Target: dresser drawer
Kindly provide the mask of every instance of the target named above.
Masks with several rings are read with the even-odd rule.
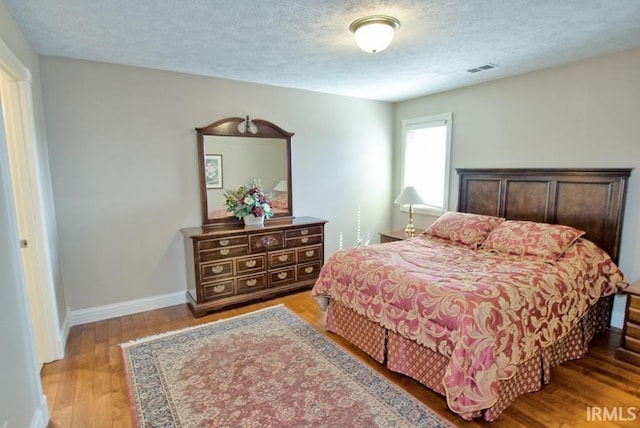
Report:
[[[199,252],[199,258],[201,262],[217,260],[234,257],[248,255],[248,246],[237,246],[235,247],[228,247],[212,250],[204,250]]]
[[[269,253],[269,268],[272,269],[292,265],[296,263],[296,255],[295,250],[285,250]]]
[[[215,249],[233,246],[246,246],[248,243],[246,235],[238,235],[236,236],[232,236],[202,240],[198,242],[198,249],[201,250]]]
[[[305,235],[307,236],[302,236],[291,238],[286,238],[286,248],[305,246],[318,244],[322,243],[322,235]]]
[[[316,278],[319,274],[322,265],[318,262],[314,262],[316,263],[311,263],[297,266],[297,279],[302,280]]]
[[[234,294],[234,279],[228,279],[230,280],[220,281],[208,284],[202,284],[203,298],[205,300],[212,300],[229,296]]]
[[[627,322],[626,325],[626,336],[638,339],[640,340],[640,325]]]
[[[636,339],[628,336],[625,336],[624,344],[624,348],[630,351],[635,353],[640,354],[640,339]]]
[[[283,236],[282,232],[269,232],[271,233],[258,234],[254,234],[249,237],[251,252],[264,252],[270,250],[278,250],[283,248]]]
[[[640,309],[632,308],[634,307],[629,307],[628,312],[628,316],[627,320],[636,324],[640,324]]]
[[[248,273],[266,269],[265,262],[266,258],[264,254],[258,254],[247,257],[241,258],[236,259],[236,274],[241,275]]]
[[[233,271],[233,260],[224,260],[219,262],[203,264],[200,265],[200,276],[202,281],[205,282],[232,276],[234,272]]]
[[[630,302],[629,304],[630,308],[640,309],[640,296],[630,295],[629,296]]]
[[[303,237],[303,236],[320,235],[322,234],[322,226],[313,226],[311,227],[303,228],[299,228],[285,231],[285,238],[288,239]]]
[[[295,282],[295,267],[292,267],[274,271],[269,272],[269,285],[272,287],[286,284],[290,283]]]
[[[263,289],[267,287],[267,280],[266,273],[262,274],[242,277],[237,278],[236,289],[238,294],[249,293],[258,290]]]
[[[311,246],[303,248],[299,248],[296,250],[298,263],[304,263],[309,261],[322,260],[322,245],[314,245],[316,246]]]

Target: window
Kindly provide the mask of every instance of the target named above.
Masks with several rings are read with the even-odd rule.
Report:
[[[427,204],[415,206],[415,212],[438,215],[448,210],[449,167],[450,161],[452,113],[406,120],[402,121],[403,137],[403,155],[402,186],[415,186]]]

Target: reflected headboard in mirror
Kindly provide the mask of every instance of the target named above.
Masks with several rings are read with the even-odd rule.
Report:
[[[291,137],[295,134],[286,131],[266,120],[235,117],[230,117],[201,128],[196,128],[202,217],[203,226],[237,224],[241,222],[230,212],[225,210],[224,190],[236,190],[253,178],[260,179],[263,190],[271,198],[274,217],[292,217],[291,150]]]

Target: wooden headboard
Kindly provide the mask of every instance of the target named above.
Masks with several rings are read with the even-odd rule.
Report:
[[[509,219],[522,220],[568,225],[586,231],[585,237],[595,243],[609,254],[617,264],[618,260],[627,183],[632,169],[456,169],[459,176],[459,186],[457,211],[497,216]]]

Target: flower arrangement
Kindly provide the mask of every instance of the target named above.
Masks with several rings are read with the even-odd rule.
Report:
[[[225,206],[227,211],[233,212],[234,216],[240,219],[251,214],[256,217],[260,217],[264,216],[265,219],[271,218],[274,214],[271,208],[271,203],[265,194],[261,189],[261,183],[259,179],[253,178],[248,181],[247,186],[242,186],[236,191],[224,190],[225,202]]]

